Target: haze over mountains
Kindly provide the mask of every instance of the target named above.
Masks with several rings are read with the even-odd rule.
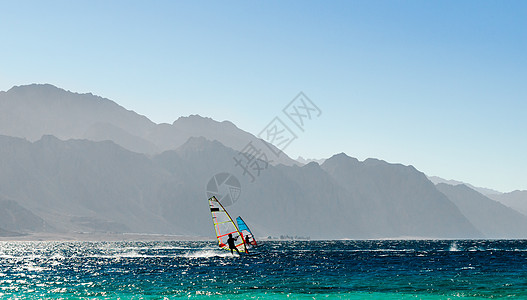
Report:
[[[210,237],[214,234],[207,201],[206,184],[216,173],[227,172],[237,177],[241,184],[241,195],[238,201],[228,208],[233,216],[242,215],[258,236],[274,235],[306,236],[317,238],[527,238],[527,216],[465,186],[435,185],[421,172],[412,167],[371,159],[361,162],[343,153],[335,155],[322,163],[312,162],[302,165],[283,154],[273,164],[265,165],[253,181],[234,160],[249,141],[261,148],[266,147],[265,142],[238,128],[228,121],[220,122],[198,116],[181,117],[172,124],[155,124],[145,117],[124,108],[109,100],[89,94],[76,94],[48,85],[19,86],[0,94],[0,231],[0,236],[42,232],[133,233],[171,234]]]
[[[527,191],[521,191],[517,190],[512,192],[492,195],[489,195],[490,198],[500,202],[507,206],[512,208],[520,212],[525,215],[527,215]]]
[[[495,195],[499,195],[503,193],[492,189],[491,189],[480,187],[476,187],[468,183],[463,182],[455,180],[448,180],[435,176],[428,176],[428,179],[435,184],[439,184],[443,183],[444,184],[456,186],[457,185],[465,185],[470,188],[484,195],[488,196]]]
[[[447,184],[442,183],[437,185],[438,190],[445,194],[457,206],[467,219],[483,233],[485,237],[494,239],[503,238],[524,238],[526,234],[527,224],[526,216],[510,208],[479,193],[465,185],[452,186]]]
[[[157,154],[167,150],[173,150],[180,146],[193,136],[202,136],[210,140],[221,140],[225,146],[238,150],[243,149],[250,141],[259,148],[266,147],[263,141],[240,129],[228,121],[219,122],[196,115],[178,118],[173,124],[155,124],[147,118],[132,111],[127,110],[110,100],[93,95],[72,93],[48,84],[33,84],[31,85],[14,87],[6,92],[0,92],[0,134],[24,138],[30,141],[36,141],[44,135],[52,135],[62,140],[73,139],[86,139],[94,141],[111,140],[124,148],[135,152],[147,154]],[[298,163],[285,155],[280,155],[273,162],[291,165]]]

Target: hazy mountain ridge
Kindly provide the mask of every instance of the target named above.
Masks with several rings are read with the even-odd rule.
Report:
[[[79,94],[64,90],[48,84],[34,84],[23,86],[18,86],[0,94],[0,134],[9,136],[25,138],[31,141],[35,141],[46,135],[53,135],[63,140],[74,139],[88,139],[94,141],[110,140],[127,149],[135,152],[153,155],[169,150],[173,150],[185,143],[190,137],[202,136],[211,140],[218,140],[230,148],[240,151],[250,142],[259,149],[270,147],[277,151],[275,147],[240,129],[228,121],[218,122],[209,118],[204,118],[198,115],[193,115],[179,118],[171,124],[157,124],[151,121],[146,117],[124,108],[113,101],[89,93]],[[280,163],[288,165],[299,164],[294,160],[288,157],[284,152],[278,157],[273,157],[273,163]]]
[[[313,162],[315,162],[319,164],[319,165],[323,164],[326,159],[316,159],[308,158],[306,159],[301,156],[300,156],[295,160],[302,164],[307,164]]]
[[[39,217],[35,215],[30,211],[22,207],[15,201],[6,198],[0,195],[0,236],[14,236],[21,235],[21,232],[25,232],[29,231],[33,232],[51,230],[45,222]]]
[[[498,201],[507,206],[510,207],[527,216],[527,191],[517,190],[509,193],[505,193],[497,195],[489,195],[489,198]]]
[[[0,163],[5,167],[0,170],[0,191],[46,222],[58,232],[137,232],[213,236],[205,189],[209,178],[220,172],[228,172],[238,177],[242,185],[242,197],[229,209],[233,215],[243,215],[258,235],[278,235],[283,234],[309,236],[313,238],[380,238],[406,236],[437,238],[478,237],[479,233],[430,182],[421,187],[403,178],[418,178],[427,182],[423,175],[413,168],[390,164],[376,160],[358,161],[343,154],[328,159],[322,167],[315,162],[304,166],[268,166],[253,183],[234,162],[233,157],[239,153],[219,143],[202,138],[192,138],[176,150],[168,151],[151,158],[125,149],[111,142],[95,142],[84,140],[61,141],[49,135],[33,143],[16,138],[2,136],[0,140]],[[369,185],[349,179],[341,184],[335,179],[336,172],[330,165],[346,166],[342,159],[367,172],[376,192],[372,192]],[[425,203],[435,203],[435,208],[422,212],[421,199],[425,199]],[[423,191],[418,193],[404,192],[406,190]],[[393,174],[384,178],[384,172]],[[409,200],[402,201],[401,194]]]
[[[61,141],[51,136],[45,136],[40,140],[33,143],[17,138],[0,136],[0,163],[5,167],[0,170],[0,192],[43,219],[58,231],[122,231],[159,232],[164,226],[168,229],[160,232],[172,231],[166,222],[157,216],[156,208],[147,206],[152,197],[151,192],[169,176],[149,160],[146,156],[125,150],[111,142],[94,142],[83,140]],[[91,223],[92,228],[84,226]]]
[[[134,232],[214,236],[206,196],[206,184],[213,175],[227,171],[241,180],[242,197],[229,209],[233,215],[243,215],[257,235],[297,235],[315,238],[482,238],[487,236],[526,237],[521,231],[506,232],[507,225],[524,229],[524,219],[506,208],[489,204],[491,200],[474,191],[451,191],[441,186],[442,192],[414,167],[388,163],[377,159],[368,159],[362,162],[343,153],[335,155],[322,163],[310,162],[301,167],[284,154],[274,161],[278,165],[268,165],[251,179],[234,160],[249,141],[262,150],[269,145],[227,121],[221,122],[195,115],[180,118],[172,124],[155,124],[145,117],[123,108],[110,100],[88,94],[74,94],[46,84],[17,87],[0,94],[0,133],[14,136],[0,136],[0,194],[9,201],[0,203],[0,213],[10,222],[0,224],[0,234],[48,231],[61,232]],[[479,206],[498,207],[495,215],[475,214]],[[480,222],[483,216],[496,219],[499,224]]]
[[[513,209],[508,207],[481,194],[465,185],[461,184],[455,186],[441,183],[436,186],[440,191],[449,197],[459,208],[464,215],[478,228],[479,228],[486,238],[525,238],[527,231],[527,217]]]
[[[390,164],[381,160],[373,159],[367,159],[363,163],[342,153],[325,161],[322,168],[334,178],[352,194],[355,194],[369,204],[367,217],[372,223],[368,226],[373,226],[375,232],[383,233],[382,236],[398,237],[403,236],[426,236],[430,237],[439,236],[452,238],[480,236],[480,232],[469,222],[449,199],[437,191],[432,183],[428,181],[425,175],[411,166],[405,166],[398,164]]]
[[[61,139],[81,138],[92,125],[99,123],[110,123],[130,133],[139,136],[146,134],[155,124],[146,118],[132,111],[127,110],[113,101],[89,93],[80,94],[67,91],[48,84],[35,84],[31,85],[14,87],[0,96],[0,113],[2,117],[0,123],[1,134],[26,138],[31,141],[36,141],[44,135],[49,134],[56,136]]]
[[[455,180],[450,180],[444,179],[440,177],[434,176],[428,176],[428,179],[436,185],[442,183],[455,186],[458,185],[462,184],[484,195],[489,196],[502,194],[502,192],[487,188],[483,187],[477,187],[467,183]]]

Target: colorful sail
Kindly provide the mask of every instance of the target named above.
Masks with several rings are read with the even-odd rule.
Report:
[[[247,243],[248,245],[253,246],[257,246],[257,243],[252,233],[249,228],[241,217],[240,216],[236,218],[237,223],[239,232],[240,231],[247,241],[247,238],[249,238],[249,243]]]
[[[219,243],[219,247],[224,249],[230,251],[227,241],[230,233],[235,240],[236,238],[235,245],[239,252],[248,253],[247,249],[244,242],[244,236],[238,229],[228,213],[217,199],[213,195],[209,200],[210,209],[215,230],[217,238]]]

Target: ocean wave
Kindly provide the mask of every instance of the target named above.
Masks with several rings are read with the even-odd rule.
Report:
[[[207,250],[204,250],[188,252],[178,257],[189,258],[203,258],[222,257],[237,257],[238,255],[236,254],[234,255],[229,252],[225,251],[221,251],[213,250],[205,249]]]

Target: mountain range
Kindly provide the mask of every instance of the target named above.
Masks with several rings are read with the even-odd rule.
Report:
[[[48,84],[33,84],[31,85],[14,87],[6,92],[0,92],[0,134],[8,136],[19,137],[32,141],[36,141],[44,135],[52,135],[62,140],[75,139],[85,139],[93,141],[101,141],[110,140],[126,149],[139,153],[150,154],[158,154],[167,150],[173,150],[185,143],[190,137],[202,136],[210,140],[220,140],[225,146],[240,151],[250,142],[258,148],[272,147],[274,152],[280,152],[274,146],[238,128],[232,123],[228,121],[221,122],[195,115],[179,118],[171,124],[156,124],[147,118],[132,111],[127,110],[113,101],[89,93],[85,94],[80,94],[67,91]],[[273,159],[273,163],[291,165],[299,163],[284,154]]]
[[[508,193],[503,193],[499,194],[489,195],[490,198],[504,204],[505,205],[512,208],[525,215],[527,215],[527,191],[516,190]]]
[[[428,179],[435,184],[444,184],[456,186],[457,185],[465,185],[470,188],[482,194],[490,197],[494,195],[499,195],[504,193],[495,190],[481,187],[477,187],[472,185],[468,183],[455,180],[448,180],[435,176],[428,176]]]
[[[213,237],[214,233],[207,201],[207,183],[218,174],[227,173],[238,179],[239,187],[223,185],[223,193],[230,193],[235,188],[242,188],[238,200],[227,208],[233,214],[243,216],[257,236],[308,236],[315,239],[420,238],[525,238],[527,234],[527,216],[464,185],[433,184],[424,174],[413,167],[372,159],[360,161],[341,152],[323,161],[302,164],[283,154],[272,164],[261,163],[251,176],[234,160],[241,157],[241,150],[250,142],[260,147],[274,147],[226,121],[219,122],[196,115],[180,118],[172,124],[156,124],[135,112],[129,111],[110,100],[89,94],[77,94],[48,85],[17,86],[0,94],[0,201],[0,236],[45,232],[62,233],[145,233]]]

